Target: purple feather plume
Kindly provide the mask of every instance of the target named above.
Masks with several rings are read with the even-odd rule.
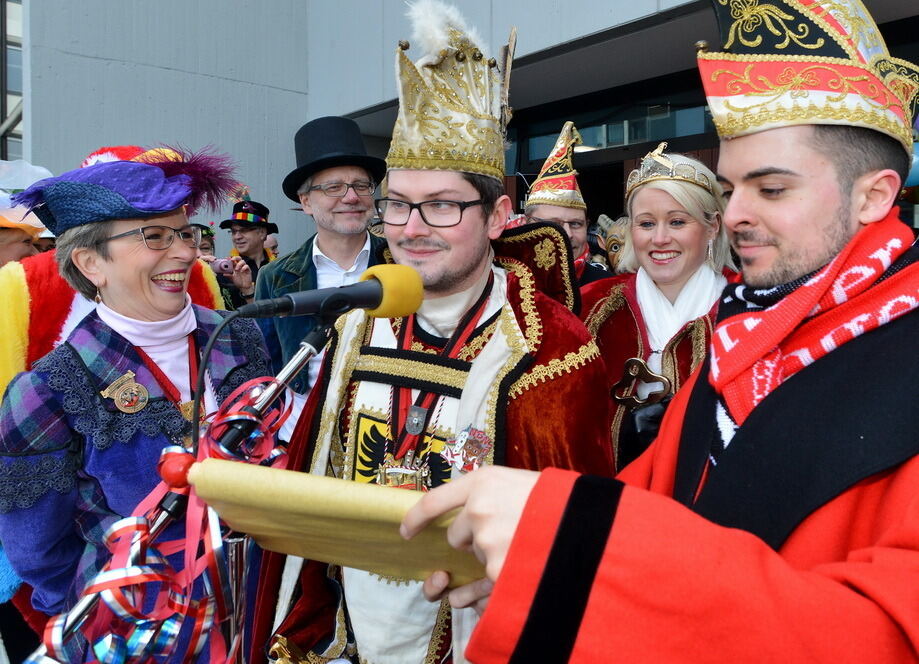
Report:
[[[146,156],[143,161],[161,169],[167,177],[185,175],[190,178],[189,185],[191,193],[187,201],[189,217],[204,207],[216,213],[225,203],[230,194],[241,185],[234,177],[236,164],[229,155],[216,152],[210,145],[197,152],[192,152],[181,147],[163,146],[160,150]],[[161,153],[162,159],[157,158]]]
[[[12,194],[10,198],[13,204],[23,206],[31,210],[40,205],[44,204],[44,189],[41,185],[46,180],[40,180],[32,185],[26,190]],[[55,178],[46,178],[50,180]]]

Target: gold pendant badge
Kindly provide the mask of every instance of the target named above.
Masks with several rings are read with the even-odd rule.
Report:
[[[133,371],[129,371],[113,382],[100,393],[103,398],[111,398],[116,408],[121,412],[130,414],[138,412],[146,406],[149,400],[149,394],[147,388],[135,381],[135,375]]]

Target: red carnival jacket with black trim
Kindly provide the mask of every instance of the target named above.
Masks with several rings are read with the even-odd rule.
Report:
[[[774,390],[753,410],[713,467],[708,462],[717,396],[707,381],[707,363],[674,398],[655,443],[613,481],[557,470],[543,472],[529,499],[494,592],[465,654],[472,662],[544,661],[727,662],[905,662],[919,659],[919,419],[909,378],[919,370],[916,354],[890,351],[911,346],[919,332],[919,312],[913,312],[838,347]]]

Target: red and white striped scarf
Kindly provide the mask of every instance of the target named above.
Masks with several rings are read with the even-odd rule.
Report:
[[[712,337],[710,382],[724,401],[734,421],[740,426],[749,414],[766,396],[786,379],[844,343],[893,320],[919,306],[919,263],[913,263],[879,281],[888,269],[912,244],[913,236],[909,228],[898,219],[898,208],[893,208],[887,217],[860,230],[835,258],[792,292],[768,307],[737,314],[719,322]],[[739,286],[740,291],[751,287]]]

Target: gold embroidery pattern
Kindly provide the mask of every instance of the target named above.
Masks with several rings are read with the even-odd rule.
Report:
[[[342,352],[346,353],[342,371],[344,375],[339,392],[335,397],[334,402],[329,402],[329,395],[326,395],[326,403],[321,414],[317,441],[322,441],[331,436],[333,449],[336,443],[341,446],[338,433],[339,409],[330,407],[333,404],[342,405],[359,352],[360,343],[369,325],[374,319],[368,317],[363,324],[365,328],[363,333],[354,334],[349,348],[345,349],[338,347],[336,355]],[[341,338],[346,320],[352,315],[362,315],[362,310],[358,311],[347,316],[341,316],[335,323],[336,334]],[[322,444],[316,444],[310,468],[317,468],[320,461],[319,456],[322,448]]]
[[[878,31],[874,29],[873,21],[855,5],[846,4],[833,0],[818,0],[811,9],[802,8],[803,13],[811,12],[814,22],[821,26],[840,46],[854,58],[858,57],[857,53],[864,48],[869,51],[881,48],[883,44]],[[849,40],[844,39],[825,20],[824,15],[829,15],[841,25]],[[823,16],[816,13],[818,9],[823,10]]]
[[[599,300],[592,308],[585,321],[585,326],[592,337],[596,338],[598,333],[599,329],[611,315],[626,305],[626,299],[622,293],[623,289],[623,284],[618,284],[613,287],[605,298]]]
[[[424,53],[417,66],[406,56],[401,47],[397,50],[396,61],[399,84],[399,111],[386,161],[389,168],[450,170],[478,173],[499,179],[504,177],[504,130],[511,113],[505,104],[508,71],[499,71],[494,60],[488,60],[460,27],[447,23],[433,28],[444,30],[445,45],[438,53]],[[426,17],[436,23],[443,19],[439,17]]]
[[[875,66],[895,95],[904,100],[910,118],[915,117],[915,109],[919,99],[919,69],[910,63],[894,58],[890,58],[877,61]]]
[[[669,342],[668,345],[662,353],[662,363],[661,374],[667,378],[670,384],[671,389],[668,396],[676,392],[676,383],[678,379],[677,372],[677,367],[676,348],[678,340],[672,338],[672,346]]]
[[[520,307],[523,312],[525,325],[524,334],[529,349],[534,352],[539,346],[542,336],[542,327],[538,312],[535,305],[535,281],[531,271],[524,264],[517,261],[498,259],[501,267],[517,276],[520,283],[520,294],[521,298]]]
[[[273,636],[272,643],[269,652],[270,661],[276,662],[276,664],[327,664],[337,657],[323,657],[311,651],[305,653],[294,644],[288,641],[286,637],[279,635]]]
[[[429,645],[427,654],[424,660],[424,664],[438,664],[440,661],[437,656],[452,620],[452,611],[448,600],[444,599],[440,605]]]
[[[466,345],[462,348],[457,357],[461,360],[466,361],[472,361],[482,350],[493,335],[497,327],[497,320],[488,326],[479,334],[468,341]]]
[[[510,391],[511,398],[515,398],[528,389],[539,383],[556,378],[564,373],[569,373],[584,366],[588,363],[600,357],[599,350],[593,340],[592,340],[575,351],[567,353],[564,358],[551,359],[548,363],[535,366],[523,376],[515,382]]]
[[[773,72],[763,77],[758,71],[735,75],[749,78],[749,89],[734,89],[733,96],[772,97],[765,104],[773,103],[784,93],[783,107],[766,112],[734,107],[724,100],[727,111],[715,104],[712,110],[720,134],[726,138],[786,124],[840,124],[866,127],[892,135],[912,154],[912,120],[916,113],[919,89],[919,69],[916,64],[892,58],[875,23],[859,0],[784,0],[784,12],[776,1],[768,8],[762,0],[718,0],[723,25],[729,26],[725,48],[740,44],[761,52],[736,54],[699,52],[700,66],[703,61],[787,64],[792,68],[802,62],[801,72],[782,74],[783,82]],[[802,106],[798,100],[806,97],[816,80],[823,93],[839,94],[827,102]],[[804,49],[815,51],[814,55],[784,55],[792,43]],[[710,81],[705,80],[707,97],[726,97],[721,90],[713,90]],[[811,75],[818,70],[824,76],[831,71],[830,80],[820,80]],[[801,18],[791,16],[797,11]],[[808,72],[807,65],[816,67]],[[816,54],[822,45],[822,55]]]
[[[496,375],[489,389],[486,410],[487,433],[494,441],[496,434],[496,415],[500,393],[499,389],[508,373],[517,366],[526,354],[527,350],[521,337],[521,332],[512,308],[509,303],[502,308],[499,321],[504,338],[510,350],[508,359]],[[494,464],[494,446],[489,452],[486,460],[487,464]],[[506,403],[502,402],[502,407],[506,407]],[[512,398],[508,393],[508,399]]]
[[[786,95],[792,98],[806,98],[812,90],[821,84],[819,74],[832,74],[824,85],[838,94],[826,98],[825,104],[837,104],[846,100],[848,95],[857,95],[869,105],[881,110],[886,110],[892,107],[900,107],[900,101],[873,81],[874,77],[866,74],[859,76],[847,76],[834,67],[823,65],[814,65],[800,69],[788,67],[772,81],[759,71],[753,76],[756,64],[749,64],[743,74],[727,69],[716,70],[712,75],[712,80],[716,81],[724,74],[735,79],[727,81],[727,91],[733,95],[742,95],[746,98],[753,97],[768,98],[760,103],[737,108],[726,100],[725,107],[732,111],[747,113],[756,108],[769,104]],[[868,95],[859,88],[858,83],[866,84]]]
[[[693,324],[691,331],[692,346],[691,351],[691,373],[701,364],[705,357],[708,349],[706,339],[712,335],[713,331],[713,324],[710,317],[708,315],[698,318]]]
[[[835,120],[842,124],[870,127],[896,137],[902,143],[912,145],[911,133],[904,124],[886,115],[860,108],[821,106],[812,103],[808,105],[795,105],[789,108],[782,107],[773,109],[763,108],[757,111],[747,111],[732,113],[714,117],[720,137],[739,136],[761,130],[769,126],[780,126],[788,124],[824,124],[829,120]]]
[[[796,26],[789,27],[788,23],[795,20],[793,16],[783,12],[774,5],[760,5],[758,0],[718,0],[721,5],[730,8],[730,13],[734,21],[729,30],[729,36],[723,48],[728,49],[734,44],[735,39],[747,47],[754,48],[761,45],[763,38],[761,27],[778,38],[784,36],[784,40],[773,47],[777,49],[784,49],[792,42],[803,48],[811,50],[821,48],[826,43],[822,37],[809,44],[803,41],[809,37],[810,29],[806,23],[800,23]],[[755,34],[752,39],[747,34]]]
[[[469,340],[459,352],[457,358],[464,361],[472,361],[486,344],[496,329],[497,320]],[[436,348],[426,346],[418,341],[413,341],[410,349],[414,352],[420,352],[434,355],[438,355],[440,351]],[[397,335],[399,330],[395,330]]]
[[[500,242],[517,243],[527,243],[542,237],[550,240],[554,248],[553,253],[560,266],[565,289],[565,305],[569,310],[573,310],[575,299],[575,288],[572,283],[571,278],[572,268],[567,259],[569,254],[564,249],[564,241],[560,235],[562,231],[556,227],[543,226],[526,232],[511,236],[500,238]],[[511,260],[499,256],[497,260],[501,263]]]
[[[572,121],[566,121],[553,148],[545,162],[537,178],[533,183],[524,206],[526,208],[542,204],[555,205],[575,209],[586,209],[586,205],[578,186],[572,160],[574,148],[583,142]]]
[[[468,371],[448,368],[413,360],[390,358],[372,355],[363,355],[357,360],[356,368],[365,371],[369,371],[397,377],[436,382],[455,389],[462,390],[468,376]]]
[[[415,352],[421,352],[436,355],[438,354],[438,350],[435,348],[430,348],[426,347],[421,343],[417,341],[413,341],[411,345],[411,350]]]
[[[538,243],[534,248],[535,257],[535,264],[540,268],[546,270],[552,267],[556,262],[554,252],[554,247],[551,241],[548,238]]]
[[[346,620],[342,593],[337,605],[335,619],[335,634],[331,644],[320,655],[328,660],[347,656],[355,654],[356,650],[353,644],[348,642],[347,637],[347,633]],[[326,574],[327,578],[340,587],[341,583],[340,566],[336,565],[329,565],[326,570]]]

